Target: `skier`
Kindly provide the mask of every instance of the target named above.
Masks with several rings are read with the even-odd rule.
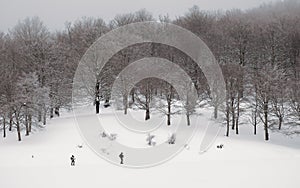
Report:
[[[71,166],[75,166],[75,158],[73,154],[70,159],[71,159]]]
[[[123,164],[123,161],[124,155],[122,151],[119,156],[121,160],[120,164]]]

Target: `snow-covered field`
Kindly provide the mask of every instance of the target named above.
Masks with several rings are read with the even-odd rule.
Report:
[[[92,187],[141,187],[189,187],[219,187],[244,188],[265,187],[279,188],[283,187],[296,188],[300,187],[299,175],[300,163],[300,136],[288,137],[278,133],[271,133],[271,140],[266,143],[263,139],[263,132],[260,128],[257,136],[252,136],[252,128],[248,125],[242,125],[238,136],[231,133],[229,138],[224,136],[225,131],[223,127],[217,138],[210,149],[206,153],[198,154],[204,129],[200,129],[189,144],[189,149],[185,149],[174,158],[161,165],[144,169],[134,169],[118,167],[105,161],[93,152],[83,141],[79,133],[72,113],[65,113],[62,117],[51,120],[45,129],[28,137],[23,136],[23,142],[16,142],[16,132],[9,132],[7,139],[0,138],[0,188],[15,188],[20,187],[25,188],[50,187],[48,188],[61,187],[85,188]],[[105,120],[112,112],[108,109],[102,111],[100,116]],[[76,158],[76,167],[70,166],[70,157],[73,153]],[[201,121],[206,121],[207,113],[203,113]],[[224,148],[219,150],[216,146],[223,143]],[[121,135],[116,139],[122,139]],[[129,139],[127,144],[131,144]],[[77,147],[82,144],[82,148]]]

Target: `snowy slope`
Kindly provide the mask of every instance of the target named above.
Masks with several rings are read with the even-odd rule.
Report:
[[[24,138],[22,142],[17,142],[15,133],[10,133],[6,139],[0,138],[0,188],[9,188],[20,187],[24,188],[47,187],[51,188],[56,187],[150,187],[232,187],[252,187],[287,187],[296,188],[300,187],[299,177],[300,161],[300,137],[287,137],[277,133],[271,133],[271,141],[267,142],[263,141],[262,129],[257,136],[253,136],[251,127],[244,125],[241,128],[239,137],[233,134],[228,138],[222,135],[226,130],[221,130],[219,135],[209,150],[203,154],[199,154],[199,149],[204,129],[200,129],[189,145],[190,149],[186,149],[169,161],[159,166],[143,169],[134,169],[122,168],[111,164],[98,157],[82,140],[75,124],[75,120],[71,113],[65,113],[63,117],[51,120],[43,131]],[[71,167],[69,158],[73,153],[76,158],[76,167]],[[110,110],[102,110],[103,119],[110,114]],[[219,144],[224,144],[223,150],[215,147]],[[208,113],[203,113],[203,122],[206,117]],[[112,131],[117,131],[117,127],[112,127]],[[129,145],[134,143],[128,140]],[[78,145],[84,146],[80,149]],[[109,121],[109,118],[104,121]]]

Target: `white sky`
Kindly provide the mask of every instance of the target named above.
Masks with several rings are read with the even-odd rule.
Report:
[[[264,2],[269,2],[272,0],[0,0],[0,31],[6,32],[8,29],[13,27],[18,21],[27,17],[38,16],[40,17],[50,30],[60,30],[64,28],[64,23],[67,21],[74,21],[84,16],[89,17],[100,17],[107,21],[111,20],[117,14],[132,12],[144,8],[153,13],[156,18],[160,14],[164,15],[168,13],[171,18],[182,15],[190,8],[194,5],[198,5],[200,9],[209,10],[216,10],[223,9],[223,10],[235,8],[246,9],[258,6]]]

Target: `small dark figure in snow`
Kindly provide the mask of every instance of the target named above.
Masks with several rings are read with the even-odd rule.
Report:
[[[104,105],[105,108],[108,108],[110,105],[109,101],[110,100],[106,99]]]
[[[222,144],[218,145],[217,146],[218,149],[221,149],[225,146]]]
[[[32,155],[32,158],[34,158],[34,155]]]
[[[119,156],[121,160],[120,164],[123,164],[124,155],[122,151]]]
[[[71,166],[75,166],[75,158],[73,154],[70,159],[71,159]]]

